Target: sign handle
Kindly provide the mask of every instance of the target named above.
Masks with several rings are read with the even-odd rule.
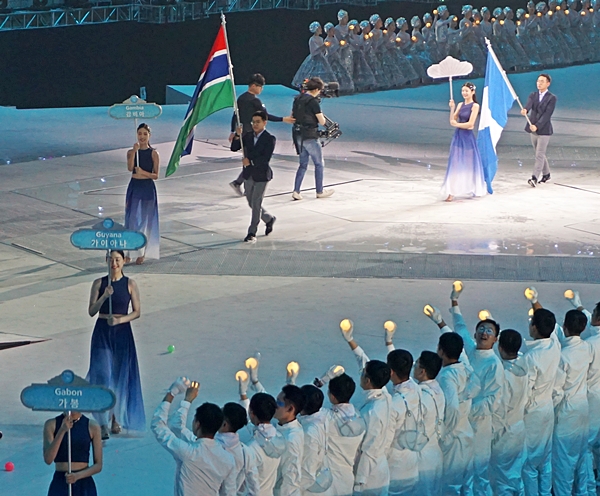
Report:
[[[107,249],[107,255],[108,275],[108,287],[112,287],[111,274],[111,262],[110,249]],[[112,317],[112,295],[109,295],[109,317]]]
[[[67,435],[68,447],[68,474],[71,474],[72,470],[72,455],[71,432],[71,428],[69,428],[68,431]],[[72,496],[72,484],[68,484],[68,492],[69,496]],[[70,410],[66,413],[70,419],[72,412]]]
[[[452,80],[452,76],[449,77],[450,93],[450,99],[453,100],[453,89]]]

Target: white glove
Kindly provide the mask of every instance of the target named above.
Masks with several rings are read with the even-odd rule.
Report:
[[[175,397],[179,394],[184,394],[191,384],[191,381],[185,377],[180,377],[170,386],[169,391],[170,394]]]
[[[241,370],[236,373],[235,377],[238,382],[239,392],[240,396],[242,396],[247,395],[247,391],[249,383],[249,375],[245,370]]]
[[[576,309],[583,306],[580,298],[579,291],[575,290],[567,290],[564,294],[565,297],[573,306]]]
[[[460,281],[455,281],[453,284],[453,288],[451,293],[450,298],[453,301],[457,301],[464,288],[464,284]]]
[[[319,379],[314,380],[317,387],[321,387],[328,383],[331,380],[345,373],[345,368],[340,365],[334,365],[329,368],[325,374]]]
[[[344,338],[347,342],[349,342],[353,340],[353,322],[349,319],[345,319],[341,321],[340,325],[340,329]]]
[[[538,302],[538,292],[534,286],[526,288],[524,295],[532,304],[534,304]]]
[[[433,322],[437,324],[441,324],[443,320],[441,314],[440,310],[428,304],[428,305],[425,306],[423,311],[425,315],[429,317]]]
[[[287,373],[286,376],[286,384],[296,385],[296,381],[300,368],[298,363],[293,361],[289,363],[288,364],[286,368]]]
[[[260,363],[261,354],[258,351],[253,357],[249,357],[245,362],[246,367],[249,371],[251,381],[254,384],[258,382],[258,371]]]
[[[395,334],[397,327],[396,323],[390,320],[391,321],[387,321],[384,323],[385,337],[385,343],[392,343],[394,334]]]

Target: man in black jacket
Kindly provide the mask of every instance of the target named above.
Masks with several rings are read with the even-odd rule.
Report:
[[[551,83],[551,77],[547,74],[540,74],[537,80],[537,91],[530,94],[525,108],[521,110],[521,114],[526,116],[529,111],[529,119],[532,124],[527,123],[525,130],[530,133],[532,144],[535,150],[535,164],[532,177],[527,181],[533,188],[539,183],[547,182],[551,178],[549,164],[546,155],[546,150],[548,146],[550,137],[553,133],[551,118],[555,108],[557,99],[555,95],[550,93],[548,89]]]
[[[243,126],[238,127],[231,144],[231,151],[237,151],[243,148],[244,157],[242,161],[245,195],[252,211],[251,223],[244,241],[250,243],[255,243],[258,225],[261,219],[265,222],[266,226],[265,236],[272,232],[276,217],[270,214],[262,207],[262,203],[268,182],[272,179],[272,170],[269,163],[275,148],[276,138],[266,131],[267,119],[267,113],[262,110],[254,113],[251,120],[252,131],[247,133],[243,134]]]
[[[259,111],[263,111],[267,112],[268,120],[272,122],[283,122],[293,124],[295,121],[291,116],[281,117],[269,114],[261,101],[258,97],[261,93],[265,84],[265,77],[258,73],[252,75],[248,84],[248,90],[238,97],[237,102],[240,123],[243,127],[243,134],[247,133],[252,131],[251,119],[255,112]],[[237,195],[243,196],[241,188],[243,181],[243,171],[236,179],[229,184]],[[231,129],[230,142],[233,140],[238,123],[236,114],[234,112],[231,122]]]

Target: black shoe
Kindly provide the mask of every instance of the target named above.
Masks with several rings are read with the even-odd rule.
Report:
[[[533,187],[535,188],[538,182],[536,177],[534,176],[533,176],[528,180],[528,184]]]
[[[266,226],[265,235],[268,236],[273,230],[273,226],[276,220],[276,216],[272,216],[272,218],[268,223],[267,221]]]
[[[256,236],[252,234],[249,234],[244,238],[244,242],[251,243],[256,243]]]
[[[544,183],[550,180],[551,179],[551,175],[549,174],[545,174],[547,175],[543,175],[539,182],[542,183]]]

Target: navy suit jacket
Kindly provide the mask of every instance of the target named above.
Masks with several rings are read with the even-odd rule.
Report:
[[[265,129],[254,145],[254,131],[244,134],[241,141],[237,135],[231,143],[231,151],[239,151],[241,148],[241,143],[243,140],[245,155],[249,160],[251,165],[247,166],[243,168],[243,176],[245,180],[251,178],[256,182],[266,182],[271,180],[273,175],[269,163],[275,148],[276,138]]]
[[[551,122],[551,117],[555,108],[557,99],[555,95],[547,91],[540,103],[539,98],[539,91],[535,91],[530,94],[525,108],[529,111],[529,119],[537,128],[536,134],[543,136],[553,134],[553,130]],[[525,129],[528,133],[532,132],[528,122]]]

